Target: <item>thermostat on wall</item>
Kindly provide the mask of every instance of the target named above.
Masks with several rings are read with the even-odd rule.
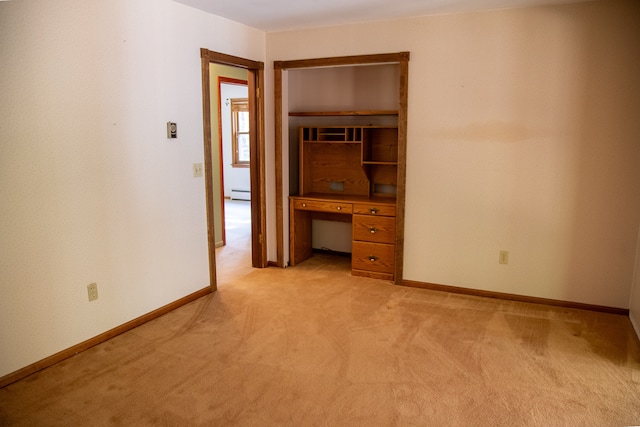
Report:
[[[172,139],[177,138],[177,124],[173,122],[167,122],[167,138]]]

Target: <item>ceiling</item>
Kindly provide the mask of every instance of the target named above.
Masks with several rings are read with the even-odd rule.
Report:
[[[573,3],[588,0],[174,0],[174,1],[268,32],[327,26],[361,22],[378,21],[428,15],[456,13],[494,9],[515,8],[542,5]]]

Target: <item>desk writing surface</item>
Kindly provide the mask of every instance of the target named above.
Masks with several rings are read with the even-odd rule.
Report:
[[[347,203],[360,203],[375,204],[396,205],[396,197],[370,196],[366,196],[346,195],[337,193],[333,194],[321,193],[309,193],[307,194],[294,196],[290,196],[291,199],[309,199],[321,201],[339,201]]]
[[[375,207],[385,212],[392,212],[391,216],[395,216],[395,198],[389,197],[376,197],[318,193],[311,193],[300,196],[290,196],[290,265],[294,266],[298,263],[303,261],[311,256],[313,251],[312,244],[312,223],[313,219],[322,220],[348,222],[352,222],[354,205],[366,205],[365,209]]]

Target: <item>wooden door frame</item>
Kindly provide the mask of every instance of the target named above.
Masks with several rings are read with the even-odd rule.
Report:
[[[201,55],[204,149],[205,181],[208,251],[210,278],[210,286],[213,291],[217,290],[215,247],[214,202],[212,161],[211,108],[211,97],[210,64],[219,64],[246,69],[248,73],[248,92],[250,113],[250,153],[251,221],[251,235],[252,267],[263,268],[267,266],[266,235],[265,158],[264,117],[264,102],[263,98],[264,78],[264,63],[208,50],[201,48]]]
[[[283,70],[323,67],[366,65],[399,63],[398,124],[398,155],[396,225],[396,241],[394,283],[400,286],[403,282],[404,240],[406,186],[406,154],[407,132],[408,96],[408,62],[410,58],[410,52],[320,58],[283,61],[274,61],[275,160],[276,178],[276,223],[277,245],[277,265],[284,268],[286,264],[284,257],[284,223],[283,174],[282,142],[283,133],[282,128],[283,112],[282,103],[283,83],[282,74]]]

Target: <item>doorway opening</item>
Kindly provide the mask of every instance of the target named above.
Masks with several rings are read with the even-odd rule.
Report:
[[[216,248],[226,246],[229,238],[239,237],[237,232],[239,227],[243,227],[245,232],[242,236],[250,235],[250,205],[251,195],[250,166],[250,113],[248,103],[248,87],[246,77],[246,70],[221,65],[217,65],[214,69],[217,75],[218,142],[220,173],[220,192],[222,212],[220,219],[221,223],[220,233],[216,239]],[[249,212],[248,222],[235,218],[234,214],[244,215],[247,208]],[[245,80],[228,77],[226,75],[244,75]],[[236,209],[227,209],[227,205],[232,205]],[[246,247],[250,249],[250,240]],[[246,209],[241,209],[244,204]]]
[[[203,120],[206,200],[209,261],[210,269],[210,285],[213,291],[217,288],[216,247],[221,245],[226,238],[223,227],[225,204],[223,184],[222,155],[222,146],[220,142],[221,129],[220,86],[218,78],[222,76],[220,67],[227,71],[237,72],[245,78],[228,77],[246,81],[248,106],[249,146],[249,177],[251,240],[251,266],[261,268],[267,267],[265,234],[266,228],[265,182],[264,169],[264,106],[261,94],[264,83],[263,63],[207,50],[201,49],[202,82],[203,94]]]
[[[322,125],[330,129],[337,124],[341,126],[359,124],[362,119],[371,124],[369,117],[393,115],[397,124],[397,159],[391,162],[381,160],[362,162],[370,165],[375,164],[385,167],[378,172],[380,183],[386,186],[392,184],[395,188],[395,221],[393,237],[393,251],[389,257],[394,281],[397,285],[403,285],[405,196],[408,95],[408,70],[409,52],[320,58],[302,60],[274,61],[274,98],[276,195],[275,206],[277,257],[277,265],[283,267],[288,266],[295,242],[291,236],[295,229],[290,217],[295,208],[289,210],[286,204],[289,196],[298,192],[292,188],[300,183],[290,179],[291,170],[300,169],[300,161],[294,152],[300,141],[290,138],[293,121],[299,126],[299,119],[312,117],[315,125],[322,120],[329,118],[329,122],[323,120]],[[362,89],[357,102],[344,96],[345,103],[336,112],[335,105],[340,105],[341,99],[335,98],[319,104],[322,93],[317,93],[313,96],[305,95],[314,102],[298,111],[289,111],[290,103],[300,109],[301,102],[292,97],[292,88],[313,89],[318,87],[325,88],[324,84],[300,84],[300,71],[323,70],[333,69],[329,76],[335,81],[336,74],[333,70],[350,68],[354,70],[364,66],[376,67],[377,72],[387,68],[382,64],[393,65],[394,73],[392,84],[383,86],[393,91],[394,102],[398,110],[377,109],[369,107],[369,102],[376,101],[381,82],[379,78],[367,79],[372,83],[365,87],[359,79],[346,79],[347,83],[360,82],[341,92],[353,94],[356,88]],[[314,179],[328,186],[338,184],[325,176]],[[307,250],[312,248],[308,238],[299,246]],[[307,226],[314,221],[303,216],[303,221]],[[365,108],[358,103],[362,100],[367,100]],[[330,191],[341,191],[339,184]],[[377,256],[370,256],[368,260],[376,260]],[[395,171],[385,166],[395,166]],[[312,163],[307,157],[304,161]],[[289,181],[288,189],[284,184]],[[387,123],[375,123],[382,126]],[[342,84],[335,87],[346,87]],[[288,241],[289,247],[284,243]]]

